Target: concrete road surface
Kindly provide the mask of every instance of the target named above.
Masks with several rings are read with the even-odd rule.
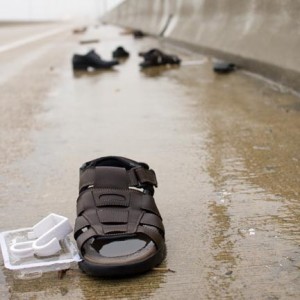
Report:
[[[74,225],[78,182],[78,169],[83,162],[105,155],[119,155],[146,162],[156,171],[159,184],[155,197],[166,227],[167,258],[161,269],[136,277],[117,280],[104,280],[91,278],[82,273],[75,264],[61,279],[56,272],[48,272],[39,278],[28,280],[17,279],[12,271],[6,269],[0,258],[0,299],[255,299],[300,299],[300,293],[300,181],[300,98],[284,88],[240,70],[225,76],[213,74],[211,58],[173,46],[149,37],[139,40],[122,33],[123,29],[104,26],[96,28],[92,25],[84,35],[74,35],[69,24],[20,25],[0,25],[0,137],[0,231],[30,227],[51,212],[67,216]],[[73,53],[84,53],[92,47],[105,59],[110,59],[112,51],[120,44],[132,53],[130,58],[111,71],[90,73],[73,73],[70,62]],[[136,53],[158,46],[167,52],[179,55],[184,64],[177,68],[157,68],[141,71],[138,65],[141,60]],[[81,39],[100,38],[100,43],[79,45]]]

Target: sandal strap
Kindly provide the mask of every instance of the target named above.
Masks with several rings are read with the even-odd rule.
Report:
[[[116,216],[113,212],[114,216],[113,215],[112,219],[108,219],[109,217],[104,215],[102,219],[100,214],[99,219],[96,220],[95,224],[95,219],[90,221],[87,217],[83,216],[79,216],[76,220],[74,231],[75,233],[75,237],[83,228],[87,227],[87,229],[91,227],[93,228],[96,225],[98,225],[100,219],[101,223],[101,224],[108,223],[108,224],[113,223],[118,224],[116,223],[127,224],[128,220],[128,212],[126,212],[126,217],[124,213],[123,218],[123,219],[118,218],[121,216]],[[153,214],[148,213],[144,213],[140,219],[139,223],[143,225],[147,225],[156,227],[158,229],[162,232],[164,231],[164,226],[162,222],[161,218]],[[104,232],[107,231],[107,227],[104,227],[105,230],[101,231],[100,234],[106,233]],[[99,211],[98,214],[99,216]]]
[[[142,167],[135,167],[137,168],[132,168],[132,169],[128,171],[128,173],[130,181],[130,186],[137,187],[141,187],[145,184],[149,184],[153,186],[157,187],[158,185],[155,172],[151,169],[146,169]]]
[[[157,247],[163,242],[163,236],[156,230],[154,230],[149,227],[142,226],[138,226],[137,233],[141,233],[146,235],[150,237],[153,241]]]
[[[80,174],[84,171],[89,168],[92,168],[98,166],[112,166],[123,167],[127,169],[128,170],[134,167],[142,166],[146,169],[149,169],[149,167],[146,163],[140,162],[135,161],[124,157],[116,156],[105,156],[107,157],[98,158],[87,162],[83,164],[80,168]]]
[[[154,171],[150,169],[146,169],[140,166],[139,167],[135,167],[129,170],[124,169],[126,168],[106,167],[99,167],[89,168],[82,172],[80,177],[79,188],[80,193],[91,185],[95,188],[113,188],[126,189],[130,187],[145,188],[153,187],[153,186],[157,187],[157,181],[156,176]]]
[[[136,209],[145,211],[156,215],[161,218],[160,214],[157,207],[153,196],[146,194],[139,193],[138,191],[130,190],[106,189],[102,190],[88,189],[81,194],[78,198],[77,203],[77,215],[81,216],[83,212],[89,211],[94,209],[98,207],[98,208],[102,209],[106,207],[114,207],[115,210],[117,206],[120,210],[123,207],[127,209],[131,207]],[[93,218],[97,218],[94,215]]]
[[[164,228],[161,217],[152,196],[133,190],[106,189],[102,190],[88,189],[79,196],[77,205],[78,209],[78,216],[75,223],[74,234],[79,249],[92,237],[102,237],[111,234],[115,234],[119,236],[139,233],[144,234],[151,238],[155,244],[159,247],[164,235]],[[123,201],[123,206],[120,206],[120,201]]]

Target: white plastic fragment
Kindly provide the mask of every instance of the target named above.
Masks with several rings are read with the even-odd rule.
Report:
[[[251,228],[249,230],[249,235],[255,235],[255,229]]]
[[[71,232],[72,228],[66,218],[52,214],[42,223],[43,220],[37,224],[41,225],[42,231],[38,232],[39,226],[17,229],[0,233],[0,243],[4,266],[8,269],[13,271],[14,277],[20,279],[31,279],[39,277],[46,272],[65,270],[70,268],[72,264],[81,261],[77,248],[71,240],[69,235],[66,235],[63,239],[59,240],[64,235]],[[60,248],[61,248],[58,253],[53,253]],[[41,244],[45,241],[50,241],[45,244]],[[52,238],[51,234],[52,234],[56,237]],[[43,235],[45,240],[41,239]],[[60,246],[56,248],[55,244]],[[35,241],[39,240],[40,244]],[[49,225],[48,230],[45,229]]]
[[[26,242],[22,242],[13,244],[10,248],[11,252],[16,256],[20,258],[22,258],[29,257],[34,255],[33,243],[32,241],[28,241]]]
[[[22,258],[37,255],[42,257],[54,255],[61,250],[61,247],[59,241],[64,239],[68,234],[72,232],[72,227],[68,219],[65,217],[52,213],[31,228],[33,229],[28,234],[28,241],[17,242],[10,246],[11,253],[17,257]]]

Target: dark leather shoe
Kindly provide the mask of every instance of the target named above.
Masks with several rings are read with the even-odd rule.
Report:
[[[73,69],[76,70],[85,70],[85,72],[88,68],[99,69],[107,69],[119,64],[119,62],[115,60],[109,61],[102,60],[100,56],[94,51],[96,50],[92,50],[88,52],[88,53],[84,55],[74,54],[72,59]]]
[[[144,32],[143,32],[140,30],[135,30],[133,33],[134,38],[139,39],[144,37],[145,36]]]
[[[154,66],[169,65],[179,65],[181,61],[176,55],[172,55],[166,54],[161,51],[157,49],[152,49],[147,52],[142,52],[138,54],[144,58],[144,62],[143,62],[139,65],[143,68],[145,68]]]
[[[124,48],[120,46],[121,47],[119,47],[115,50],[114,50],[112,54],[113,58],[128,58],[129,56],[129,52],[127,52]]]
[[[142,57],[146,60],[151,58],[151,57],[155,55],[159,55],[163,53],[158,49],[154,48],[150,49],[149,51],[143,52],[139,52],[139,54],[138,55]]]
[[[224,74],[229,73],[235,70],[236,68],[235,64],[222,61],[219,61],[214,63],[213,69],[215,73],[219,73]]]

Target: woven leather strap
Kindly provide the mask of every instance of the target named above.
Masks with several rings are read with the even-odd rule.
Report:
[[[94,168],[88,169],[82,172],[81,177],[80,175],[79,190],[80,192],[87,188],[87,187],[92,186],[96,188],[108,186],[106,187],[126,188],[133,187],[142,187],[145,185],[151,185],[157,187],[157,183],[156,176],[154,171],[150,169],[146,169],[142,167],[136,167],[131,169],[127,171],[126,169],[113,167],[96,167]],[[110,171],[106,173],[113,179],[109,181],[109,177],[100,176],[110,169]]]
[[[154,171],[139,166],[128,170],[119,167],[97,166],[92,168],[84,170],[81,175],[80,182],[80,188],[81,192],[77,200],[77,218],[75,223],[74,236],[77,241],[78,247],[80,250],[86,241],[93,237],[102,237],[113,234],[119,236],[138,233],[148,236],[158,247],[163,240],[164,232],[164,228],[161,217],[155,203],[153,196],[137,190],[130,189],[130,187],[140,187],[146,185],[157,186],[156,177]]]

